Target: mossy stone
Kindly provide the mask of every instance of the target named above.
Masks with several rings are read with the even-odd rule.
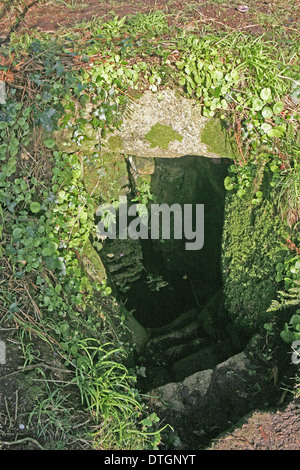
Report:
[[[267,311],[280,286],[276,281],[276,264],[284,261],[286,254],[282,241],[288,237],[288,230],[277,211],[274,201],[274,195],[268,191],[262,202],[259,206],[252,207],[247,194],[243,198],[239,198],[235,193],[229,192],[226,197],[224,226],[222,241],[222,269],[225,303],[229,316],[233,323],[246,333],[253,333],[266,322],[271,321],[273,314]]]
[[[158,123],[152,126],[150,131],[145,135],[145,139],[150,143],[150,148],[159,147],[167,150],[169,146],[170,142],[175,140],[182,141],[183,137],[176,131],[172,127]]]
[[[233,148],[233,142],[229,139],[229,135],[224,126],[223,122],[219,119],[212,119],[207,122],[202,131],[201,136],[201,141],[207,145],[209,151],[219,155],[220,157],[227,158],[233,158],[234,149]]]
[[[81,256],[82,262],[87,273],[95,282],[101,283],[106,277],[106,271],[101,259],[96,251],[93,247],[89,239],[88,239],[83,248],[83,251]]]
[[[83,178],[85,186],[89,194],[93,194],[93,198],[100,198],[101,201],[110,202],[114,200],[118,200],[120,196],[126,195],[129,190],[129,179],[126,161],[122,154],[111,152],[104,152],[101,156],[95,159],[90,159],[90,161],[85,163],[84,168],[84,174]]]
[[[145,328],[130,314],[128,314],[124,321],[125,326],[128,328],[131,334],[132,340],[135,345],[136,351],[140,354],[143,352],[149,339],[148,334]]]
[[[113,152],[122,152],[123,145],[122,144],[122,140],[120,136],[112,136],[108,139],[107,143],[109,150]]]

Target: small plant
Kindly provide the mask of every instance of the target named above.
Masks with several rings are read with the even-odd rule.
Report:
[[[148,14],[140,13],[137,14],[131,18],[129,18],[128,23],[131,29],[136,33],[140,33],[150,35],[157,35],[165,33],[168,31],[168,25],[166,15],[161,11],[158,10]]]
[[[101,419],[113,416],[129,415],[134,405],[137,409],[141,409],[141,405],[137,400],[129,381],[134,381],[135,377],[130,377],[125,367],[121,362],[121,358],[124,357],[124,351],[120,349],[112,349],[113,345],[107,344],[103,345],[98,341],[94,339],[80,340],[76,345],[77,349],[74,363],[75,371],[75,378],[73,381],[78,387],[80,391],[82,402],[87,404],[88,408],[93,414],[96,424]]]
[[[37,429],[38,437],[42,436],[46,440],[50,438],[57,440],[67,440],[68,436],[72,431],[72,419],[74,412],[68,400],[70,396],[65,394],[61,388],[57,388],[52,391],[47,383],[43,398],[42,396],[36,397],[38,403],[33,408],[28,417],[28,426],[30,430],[32,425]]]

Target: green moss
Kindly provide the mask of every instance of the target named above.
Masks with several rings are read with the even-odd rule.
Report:
[[[162,125],[157,122],[151,129],[148,134],[146,134],[145,138],[150,144],[150,148],[159,147],[163,149],[168,149],[169,143],[175,140],[182,141],[183,137],[176,131],[173,128],[166,125]]]
[[[122,150],[122,139],[118,136],[112,136],[108,139],[107,143],[110,151],[115,152],[121,152]]]
[[[148,341],[148,334],[146,330],[132,315],[128,313],[126,317],[125,316],[124,324],[129,330],[131,334],[132,341],[138,354],[141,354],[144,350]]]
[[[106,279],[106,271],[102,262],[98,254],[88,239],[84,246],[82,254],[82,262],[87,273],[95,282],[101,283],[102,279]]]
[[[225,207],[225,218],[222,245],[222,269],[225,299],[225,305],[234,324],[241,328],[247,333],[253,333],[266,322],[270,321],[272,313],[266,313],[272,299],[276,297],[276,292],[279,288],[279,284],[275,281],[276,275],[276,264],[284,260],[286,253],[282,242],[287,238],[287,230],[277,213],[273,202],[272,193],[265,198],[259,207],[252,207],[248,198],[241,199],[234,193],[227,195]]]
[[[216,154],[220,156],[220,157],[233,158],[234,151],[232,147],[232,143],[227,132],[226,131],[222,122],[220,119],[210,119],[206,124],[201,134],[201,141],[207,145],[209,151]]]
[[[85,186],[89,194],[93,194],[93,198],[100,198],[102,201],[109,202],[113,200],[118,200],[119,196],[126,194],[129,182],[128,176],[127,165],[124,157],[120,153],[106,152],[96,159],[86,160],[84,166],[84,176],[83,178]]]

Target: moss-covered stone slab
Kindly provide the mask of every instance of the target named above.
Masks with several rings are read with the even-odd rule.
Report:
[[[125,319],[124,321],[124,325],[128,328],[131,334],[132,340],[135,346],[135,348],[138,354],[141,354],[144,350],[148,342],[148,334],[146,330],[133,316],[133,315],[128,314]]]
[[[155,169],[155,159],[153,158],[145,158],[133,156],[131,157],[130,155],[129,159],[130,167],[134,175],[135,174],[136,174],[140,176],[148,175],[152,175],[154,173]]]
[[[103,279],[106,279],[106,271],[101,259],[89,240],[88,239],[84,246],[83,251],[81,256],[81,260],[85,270],[90,277],[91,277],[94,282],[101,283]]]
[[[124,154],[145,157],[173,158],[188,155],[200,155],[212,158],[231,157],[230,148],[226,139],[226,135],[218,120],[210,119],[203,116],[199,104],[195,100],[183,97],[176,90],[166,89],[158,93],[146,92],[137,100],[130,102],[128,113],[119,130],[109,135],[106,140],[108,148],[115,147]],[[212,127],[215,120],[216,126]],[[201,137],[204,131],[204,138]]]
[[[158,147],[162,149],[168,149],[170,142],[177,140],[182,141],[184,137],[175,130],[170,126],[159,124],[161,123],[157,123],[152,126],[148,134],[145,135],[145,139],[150,143],[150,147],[153,148]]]
[[[202,131],[201,135],[201,139],[203,143],[207,145],[207,149],[211,152],[213,152],[224,158],[232,158],[233,150],[232,146],[234,145],[231,139],[229,138],[229,134],[226,130],[224,125],[220,119],[210,119],[205,125]]]
[[[108,202],[119,199],[119,197],[127,195],[130,189],[130,185],[126,161],[123,155],[119,153],[107,152],[103,152],[101,156],[98,157],[85,162],[83,166],[83,180],[86,188],[89,194],[93,194],[94,198],[98,197],[103,202]]]
[[[116,200],[120,197],[128,194],[130,184],[126,161],[122,152],[122,142],[119,136],[111,136],[105,144],[103,149],[99,151],[99,137],[96,129],[87,121],[82,132],[84,136],[80,143],[76,142],[73,137],[73,130],[69,128],[61,129],[53,133],[53,137],[56,143],[56,146],[59,151],[70,154],[76,153],[82,163],[83,175],[83,180],[88,193],[101,201],[106,202]]]

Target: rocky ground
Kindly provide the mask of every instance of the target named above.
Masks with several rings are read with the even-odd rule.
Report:
[[[299,398],[287,406],[283,410],[271,412],[256,412],[251,415],[242,426],[227,434],[223,437],[217,440],[210,449],[213,450],[299,450],[300,446],[300,401]]]

